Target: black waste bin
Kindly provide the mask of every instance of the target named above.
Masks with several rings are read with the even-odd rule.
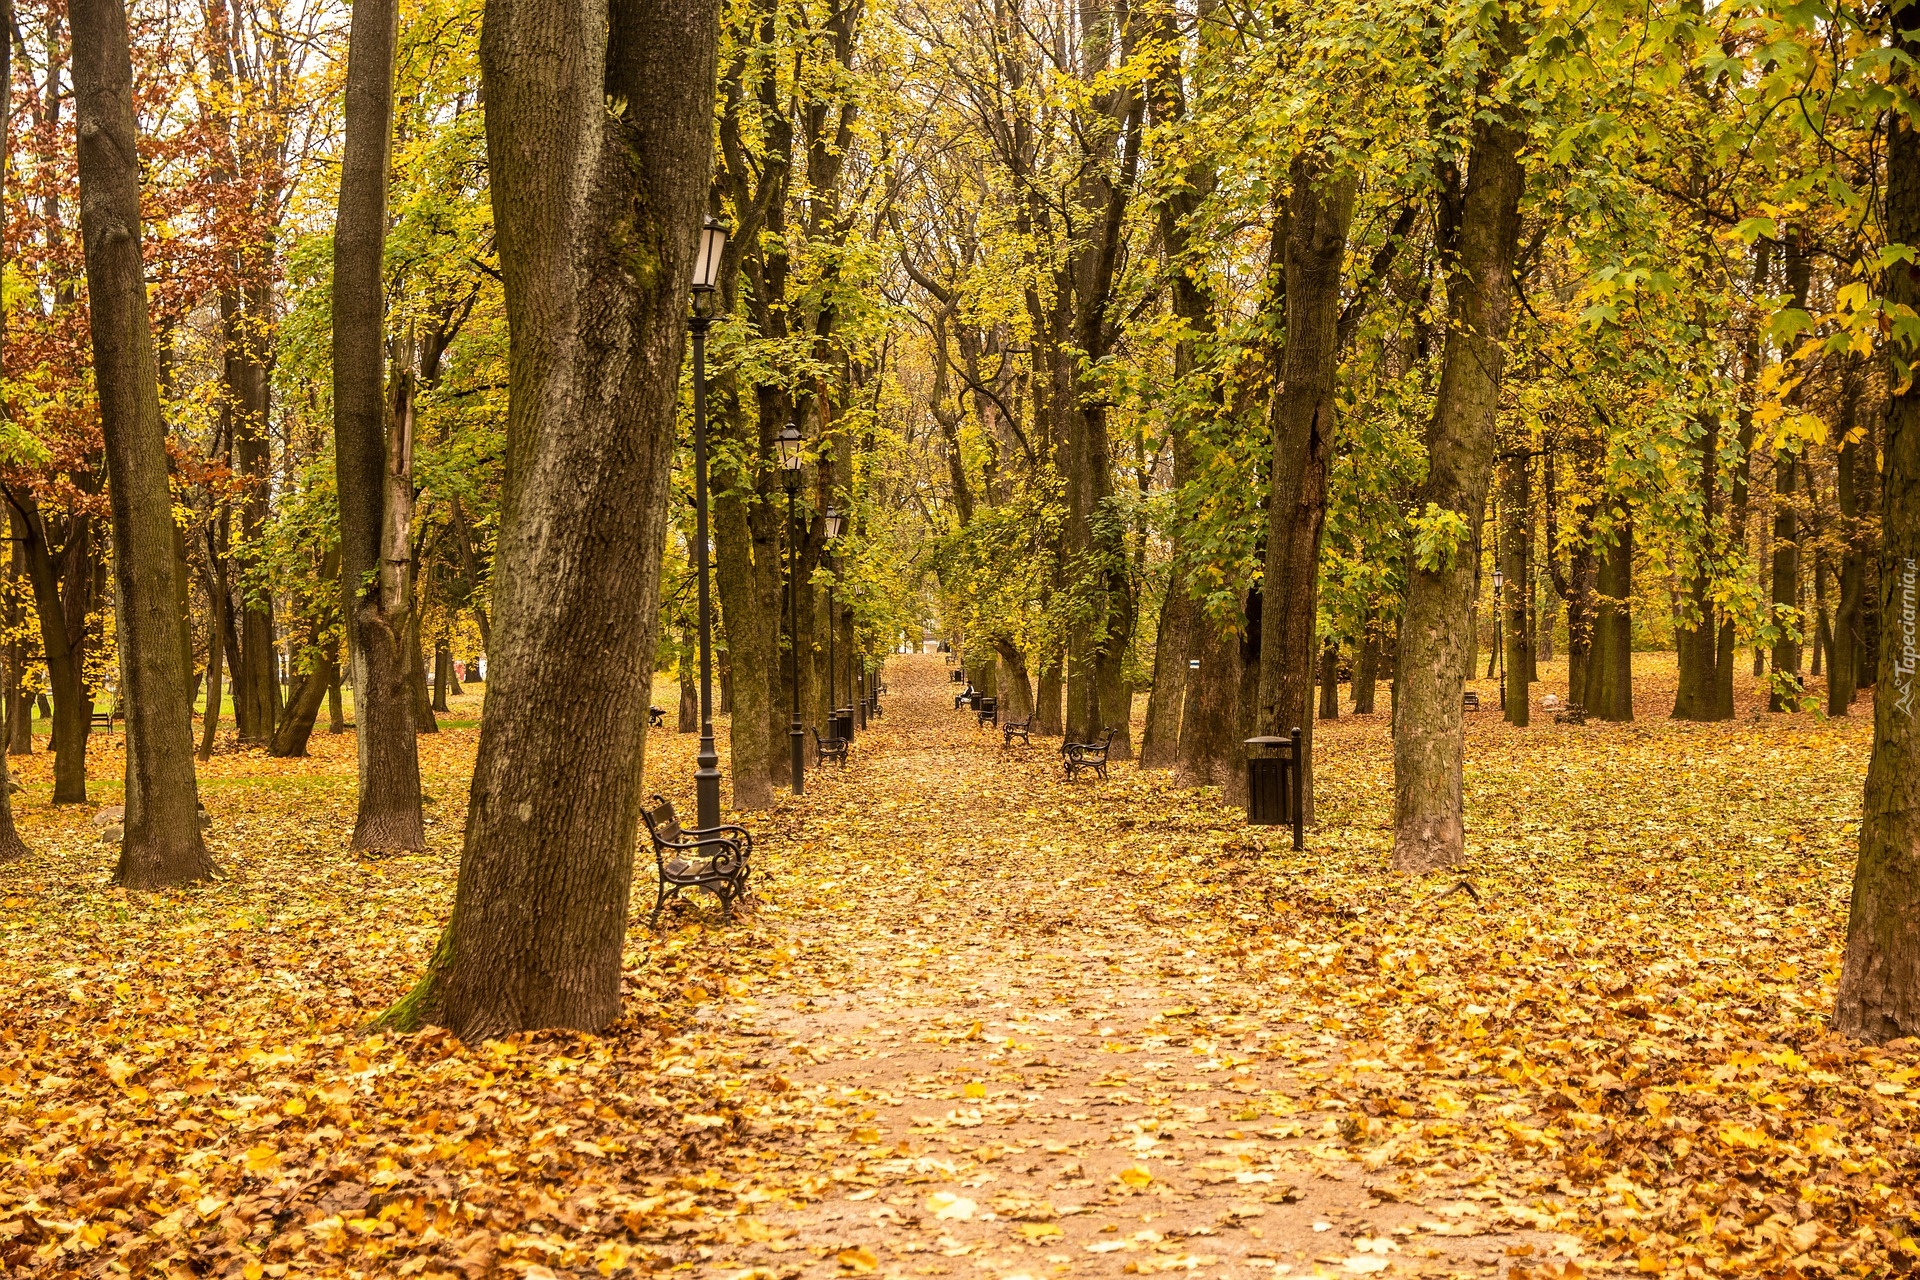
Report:
[[[974,689],[970,689],[968,695],[968,702],[970,709],[977,713],[980,709],[982,700],[984,696],[981,691]]]
[[[833,735],[850,743],[854,738],[854,715],[853,708],[849,706],[836,710],[831,717]]]
[[[1296,850],[1304,848],[1302,751],[1303,731],[1296,726],[1288,737],[1262,736],[1246,740],[1248,776],[1248,822],[1253,825],[1291,825],[1293,829],[1293,846]]]

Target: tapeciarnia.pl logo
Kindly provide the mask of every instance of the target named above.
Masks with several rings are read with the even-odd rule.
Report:
[[[1900,607],[1898,619],[1900,646],[1894,662],[1893,673],[1897,693],[1896,706],[1912,719],[1915,714],[1915,673],[1920,667],[1920,645],[1916,639],[1916,586],[1920,573],[1916,569],[1916,560],[1904,559],[1900,585]]]

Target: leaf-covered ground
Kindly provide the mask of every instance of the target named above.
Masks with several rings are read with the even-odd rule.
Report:
[[[1321,823],[1302,854],[1209,797],[1118,765],[1110,782],[1064,783],[1049,745],[1008,751],[953,710],[937,659],[895,659],[886,716],[796,801],[751,819],[769,878],[753,918],[724,926],[703,902],[649,935],[650,864],[637,877],[626,1018],[603,1037],[545,1034],[477,1046],[363,1030],[416,977],[450,900],[474,729],[422,738],[434,846],[420,857],[351,857],[352,743],[320,736],[307,762],[226,751],[201,770],[223,881],[157,897],[106,888],[113,857],[84,808],[51,809],[46,757],[15,762],[32,859],[0,870],[0,1275],[569,1275],[683,1271],[721,1277],[1273,1275],[1898,1275],[1915,1265],[1917,1046],[1865,1049],[1827,1034],[1866,753],[1865,724],[1752,714],[1720,727],[1667,723],[1671,670],[1643,654],[1640,724],[1507,730],[1492,711],[1470,718],[1469,872],[1410,882],[1386,874],[1391,752],[1384,715],[1319,725]],[[661,729],[651,739],[653,785],[684,798],[694,742]],[[117,801],[118,749],[96,736],[96,804]]]

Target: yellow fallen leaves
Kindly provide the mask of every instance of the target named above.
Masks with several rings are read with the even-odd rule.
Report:
[[[950,1192],[940,1191],[928,1196],[925,1203],[927,1210],[937,1218],[960,1221],[970,1220],[974,1215],[977,1206],[974,1200]]]
[[[1130,1187],[1137,1189],[1143,1189],[1153,1182],[1154,1176],[1148,1169],[1135,1165],[1123,1169],[1116,1175],[1118,1180]]]

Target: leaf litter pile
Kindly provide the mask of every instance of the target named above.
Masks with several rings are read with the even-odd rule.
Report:
[[[1828,1033],[1867,748],[1865,724],[1752,714],[1731,724],[1505,728],[1494,713],[1469,717],[1469,868],[1417,881],[1387,874],[1392,750],[1384,715],[1318,725],[1320,822],[1303,853],[1209,795],[1118,765],[1110,782],[1065,783],[1047,745],[1008,751],[952,704],[937,660],[895,658],[885,716],[856,740],[851,768],[814,773],[804,798],[751,818],[767,879],[753,914],[729,926],[701,899],[650,935],[651,858],[639,859],[623,1019],[603,1036],[549,1033],[465,1046],[442,1033],[374,1034],[368,1023],[416,979],[450,905],[474,729],[421,738],[432,846],[424,855],[357,859],[345,850],[353,797],[351,740],[321,736],[305,762],[222,752],[201,773],[223,880],[187,892],[139,896],[105,887],[114,854],[92,819],[116,791],[96,780],[95,806],[51,808],[47,757],[15,760],[29,861],[0,869],[0,1275],[577,1277],[681,1271],[733,1280],[851,1277],[1462,1275],[1883,1276],[1916,1269],[1920,1046],[1862,1047]],[[648,780],[687,806],[694,740],[656,730]],[[122,758],[104,735],[94,742],[94,778],[118,778]]]

